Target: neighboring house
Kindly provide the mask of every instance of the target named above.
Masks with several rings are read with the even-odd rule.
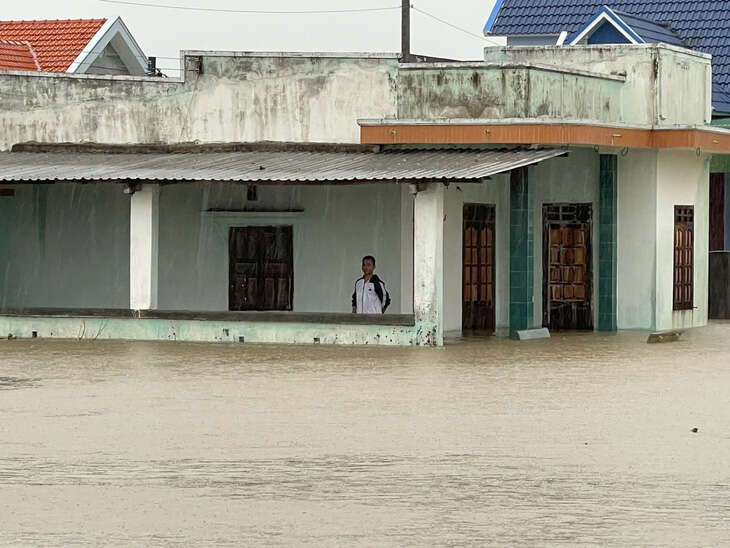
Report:
[[[147,70],[147,59],[121,18],[106,19],[46,20],[22,21],[0,21],[0,70],[25,70],[45,72],[60,72],[80,74],[98,74],[143,76]]]
[[[601,0],[576,0],[568,3],[563,0],[497,0],[484,28],[485,34],[506,37],[508,46],[537,45],[622,44],[664,43],[684,47],[712,55],[714,116],[730,116],[730,1],[699,2],[694,0],[664,0],[660,1],[626,0],[611,1]]]
[[[0,67],[4,70],[40,71],[41,68],[34,50],[30,43],[25,41],[0,40]]]

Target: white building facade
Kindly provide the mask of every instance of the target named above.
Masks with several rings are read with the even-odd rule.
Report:
[[[577,47],[572,58],[550,48],[488,49],[485,64],[400,64],[395,55],[184,53],[184,80],[95,76],[1,75],[0,89],[27,98],[0,107],[3,128],[0,158],[0,332],[21,337],[115,338],[304,343],[435,345],[471,329],[507,334],[544,325],[554,329],[670,329],[707,324],[708,190],[711,155],[730,148],[730,132],[707,128],[709,95],[703,87],[710,69],[708,57],[665,46]],[[352,290],[363,255],[373,255],[394,302],[382,317],[359,317],[349,313]],[[105,146],[63,146],[59,143],[98,143]],[[43,92],[50,85],[57,90],[52,98]],[[352,155],[366,162],[352,167]]]

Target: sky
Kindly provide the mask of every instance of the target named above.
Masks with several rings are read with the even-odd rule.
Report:
[[[180,50],[286,51],[400,52],[400,9],[367,13],[275,15],[203,12],[110,3],[103,0],[3,0],[2,19],[49,19],[121,17],[146,54],[159,57],[157,64],[170,76],[178,76]],[[483,48],[494,43],[482,38],[482,30],[495,0],[412,0],[412,6],[461,28],[463,32],[416,11],[411,14],[411,49],[413,53],[456,59],[475,60],[483,58]],[[290,10],[334,10],[400,6],[399,0],[130,0],[141,3],[214,9],[283,11]]]

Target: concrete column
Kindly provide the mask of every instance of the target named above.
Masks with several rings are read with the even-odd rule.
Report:
[[[437,183],[432,183],[416,194],[414,208],[414,310],[417,332],[415,344],[425,346],[443,346],[443,290],[444,186]]]
[[[159,222],[159,185],[145,185],[131,196],[130,227],[130,308],[134,310],[156,309],[158,305],[158,244]]]
[[[14,229],[14,220],[15,204],[14,189],[7,187],[3,189],[0,187],[0,309],[8,306],[9,297],[9,293],[8,275],[10,267],[10,262],[13,255],[12,250],[12,245],[15,238]]]

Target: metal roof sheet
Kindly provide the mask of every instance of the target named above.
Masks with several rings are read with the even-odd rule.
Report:
[[[406,181],[479,180],[495,174],[563,155],[565,151],[558,149],[513,149],[509,150],[451,149],[411,150],[413,149],[372,152],[277,151],[152,153],[30,152],[0,152],[0,182],[11,183],[55,182],[214,182],[269,183],[329,183]]]

